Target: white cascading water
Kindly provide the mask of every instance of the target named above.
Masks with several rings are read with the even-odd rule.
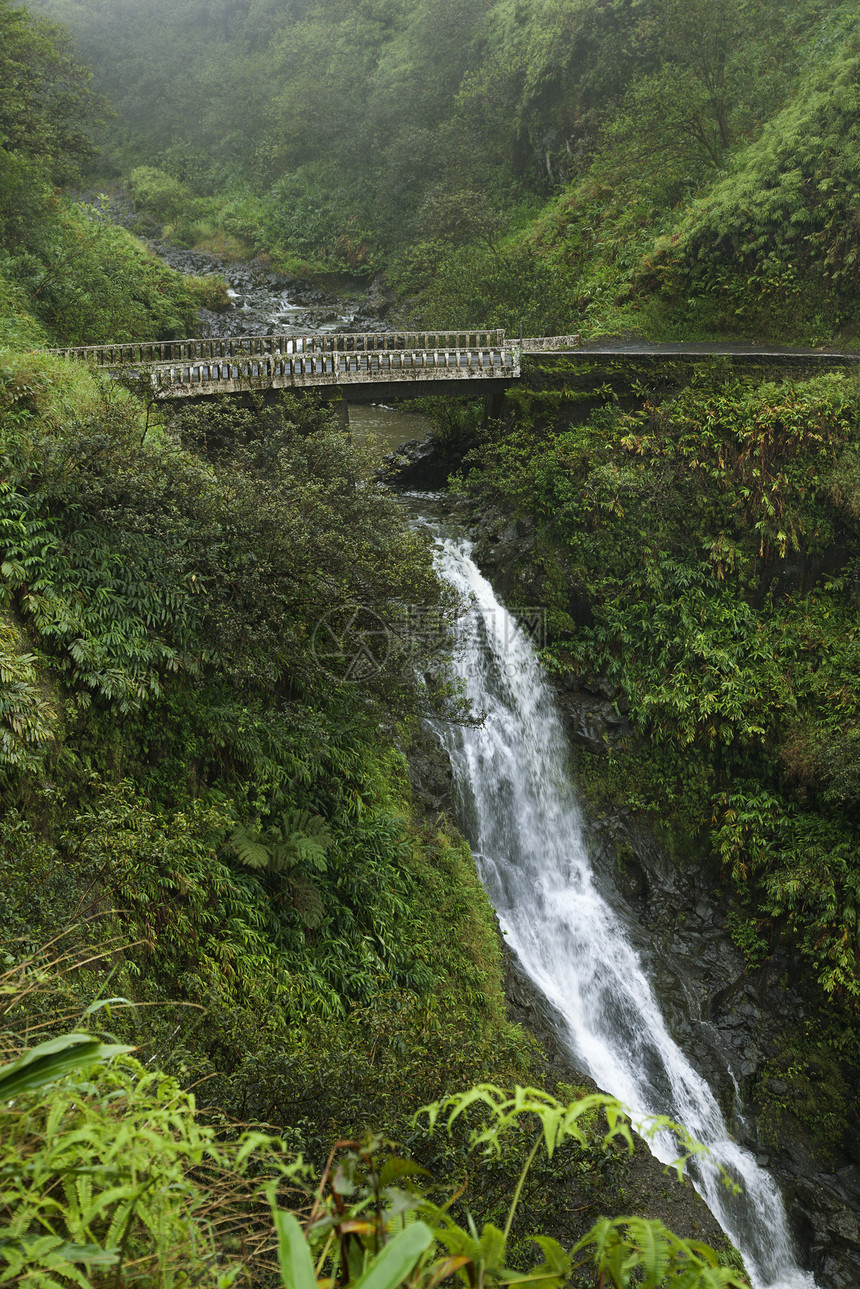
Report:
[[[437,730],[451,757],[466,832],[470,837],[479,869],[509,945],[526,972],[562,1017],[572,1055],[601,1088],[627,1105],[635,1124],[661,1114],[682,1125],[710,1152],[689,1168],[694,1184],[742,1256],[755,1289],[815,1289],[814,1277],[797,1267],[781,1196],[772,1178],[730,1138],[713,1093],[671,1038],[654,994],[617,914],[596,889],[568,773],[569,747],[551,694],[542,677],[531,643],[499,603],[469,555],[470,543],[448,539],[439,542],[438,571],[475,607],[461,619],[455,667],[476,712],[487,713],[480,728],[441,726]],[[648,1142],[652,1151],[664,1164],[677,1158],[674,1138],[665,1133]],[[717,1164],[742,1187],[737,1198],[725,1188]]]

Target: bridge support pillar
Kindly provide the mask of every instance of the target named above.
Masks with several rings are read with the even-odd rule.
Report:
[[[350,433],[349,407],[346,388],[342,387],[340,400],[337,400],[337,406],[342,427],[346,433]]]
[[[504,390],[494,390],[486,393],[484,399],[484,405],[483,428],[487,428],[491,420],[500,420],[502,415],[505,395]]]

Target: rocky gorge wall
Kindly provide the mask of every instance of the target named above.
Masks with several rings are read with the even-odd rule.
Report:
[[[824,1289],[855,1289],[860,1283],[860,1136],[856,1106],[860,1071],[847,1064],[835,1072],[826,1060],[810,1068],[804,1089],[783,1077],[795,1060],[798,1048],[815,1042],[804,1022],[814,1023],[815,1005],[804,988],[801,966],[778,947],[758,970],[750,970],[729,932],[729,902],[714,864],[694,838],[672,836],[621,806],[590,811],[585,805],[594,864],[618,905],[623,906],[631,936],[648,968],[673,1035],[714,1089],[737,1139],[780,1179],[798,1242]],[[599,677],[586,688],[558,682],[556,692],[573,750],[573,774],[588,799],[589,763],[606,755],[613,742],[633,734],[625,716],[625,702],[609,679]],[[530,557],[535,545],[531,521],[494,510],[474,516],[475,558],[504,600],[516,589],[529,604],[542,603],[542,575]]]
[[[715,864],[699,838],[678,835],[591,790],[613,742],[632,737],[624,699],[609,680],[599,676],[587,685],[556,682],[556,692],[572,745],[572,772],[583,797],[591,850],[600,881],[623,917],[654,985],[674,1037],[714,1089],[735,1135],[780,1181],[803,1263],[815,1273],[820,1289],[856,1289],[860,1284],[860,1147],[857,1096],[860,1070],[846,1062],[835,1064],[829,1050],[815,1060],[816,1009],[799,963],[777,945],[762,965],[752,970],[731,936],[731,903]],[[475,541],[474,556],[502,599],[536,606],[545,602],[545,577],[534,558],[535,536],[532,521],[491,507],[479,510],[454,503]],[[507,993],[511,1014],[539,1037],[551,1066],[580,1081],[549,1008],[509,956]],[[631,1202],[682,1232],[719,1242],[693,1206],[668,1189],[659,1164],[642,1162],[639,1183],[631,1188]],[[401,478],[408,487],[436,487],[453,465],[449,452],[436,452],[430,441],[400,452]],[[437,760],[434,772],[416,775],[420,790],[442,809],[450,805],[450,783]],[[570,610],[581,621],[589,615],[588,603],[572,589]],[[644,742],[637,748],[643,759],[649,752]],[[397,468],[388,477],[397,483]]]

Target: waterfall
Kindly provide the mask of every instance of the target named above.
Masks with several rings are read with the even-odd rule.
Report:
[[[695,1186],[743,1258],[754,1289],[815,1289],[814,1277],[797,1267],[781,1196],[773,1179],[730,1137],[713,1093],[670,1036],[653,991],[615,910],[598,892],[583,840],[583,828],[568,774],[569,749],[552,696],[543,679],[530,642],[501,605],[469,556],[470,543],[447,538],[438,543],[438,570],[474,607],[461,619],[454,666],[476,711],[486,713],[480,728],[439,725],[437,731],[450,755],[462,811],[462,823],[508,944],[524,969],[562,1018],[571,1055],[602,1089],[626,1104],[635,1125],[661,1114],[683,1125],[710,1153],[696,1157],[688,1168]],[[648,1142],[655,1156],[666,1164],[677,1157],[674,1137],[665,1133]],[[723,1184],[720,1165],[742,1190],[736,1197]]]

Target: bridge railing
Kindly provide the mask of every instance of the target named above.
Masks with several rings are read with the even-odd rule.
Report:
[[[454,332],[386,332],[315,334],[302,336],[274,335],[259,337],[207,338],[160,342],[142,342],[57,349],[50,351],[61,356],[77,358],[95,365],[112,368],[187,363],[193,364],[266,357],[299,357],[354,353],[365,354],[395,351],[458,352],[505,349],[505,332],[501,329]]]
[[[493,346],[467,349],[361,351],[345,352],[263,353],[222,358],[201,358],[153,366],[151,376],[153,386],[166,398],[217,392],[230,393],[260,387],[282,388],[311,385],[370,383],[382,381],[418,381],[438,379],[514,378],[519,375],[519,362],[515,351]]]

